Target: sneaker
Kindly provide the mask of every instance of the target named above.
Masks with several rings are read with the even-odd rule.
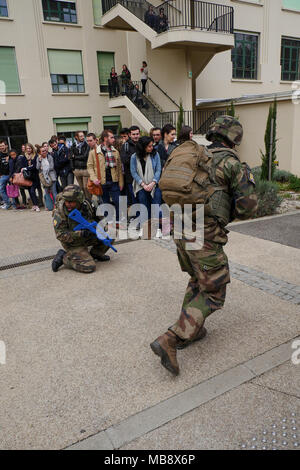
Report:
[[[158,229],[156,233],[155,238],[158,239],[162,238],[162,233],[161,229]]]
[[[7,210],[11,209],[12,205],[10,203],[9,205],[5,205],[1,207],[1,209],[6,210]]]
[[[40,209],[37,205],[35,211],[38,212],[40,212]]]

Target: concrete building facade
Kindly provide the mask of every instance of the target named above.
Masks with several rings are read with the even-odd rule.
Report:
[[[102,0],[0,0],[0,80],[6,82],[6,97],[0,95],[0,136],[20,134],[25,131],[29,141],[39,143],[55,133],[65,133],[70,139],[77,128],[98,133],[105,127],[117,128],[119,120],[126,126],[136,123],[148,131],[153,125],[162,125],[167,122],[177,123],[180,100],[185,111],[185,122],[193,127],[197,139],[203,143],[205,131],[216,115],[225,112],[231,101],[235,102],[236,112],[245,128],[245,136],[241,149],[242,157],[253,166],[260,164],[260,149],[264,149],[264,134],[269,106],[276,95],[278,102],[278,158],[280,167],[300,175],[299,141],[300,107],[296,103],[297,82],[300,78],[300,0],[223,0],[217,4],[212,1],[203,2],[195,0],[171,0],[167,2],[152,0],[154,14],[159,18],[159,10],[163,7],[168,25],[165,30],[161,30],[145,21],[148,4],[142,0],[128,1]],[[115,98],[109,96],[107,83],[110,67],[114,64],[119,74],[123,64],[127,64],[131,72],[133,82],[139,82],[141,65],[144,60],[148,63],[149,75],[146,106],[138,107],[127,92]],[[14,53],[17,70],[17,79],[14,71]]]

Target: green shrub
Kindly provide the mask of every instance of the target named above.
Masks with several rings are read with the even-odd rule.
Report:
[[[288,189],[289,189],[296,192],[300,192],[300,178],[294,175],[293,174],[290,178]]]
[[[256,166],[258,167],[254,167],[251,171],[254,177],[255,181],[260,180],[261,178],[261,174],[262,170],[260,166]]]
[[[276,169],[273,176],[273,180],[277,182],[284,183],[289,182],[291,177],[294,175],[288,171]]]
[[[293,198],[292,194],[288,193],[285,193],[280,196],[284,199],[292,199]]]
[[[258,206],[257,217],[261,217],[265,216],[272,215],[276,212],[276,210],[280,205],[282,201],[278,194],[278,187],[276,183],[271,182],[267,181],[263,181],[258,179],[256,182],[256,192],[258,199]]]

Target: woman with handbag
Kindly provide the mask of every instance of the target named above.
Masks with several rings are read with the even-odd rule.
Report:
[[[7,194],[10,200],[10,205],[12,205],[14,210],[17,210],[19,203],[18,196],[19,198],[19,188],[18,186],[13,184],[13,177],[16,172],[17,157],[17,153],[15,149],[11,149],[9,153],[9,180],[6,189]]]
[[[25,161],[22,167],[23,174],[26,179],[32,181],[32,185],[29,189],[29,192],[33,207],[32,208],[33,211],[40,212],[39,207],[43,206],[43,194],[39,177],[39,173],[36,167],[37,163],[38,155],[33,145],[27,142],[25,149],[26,149],[25,154]],[[37,195],[37,191],[38,193],[38,198]]]
[[[48,149],[46,146],[42,146],[40,150],[40,154],[37,160],[36,167],[39,172],[39,176],[41,183],[44,188],[45,192],[45,196],[46,210],[50,211],[54,209],[57,193],[56,186],[56,182],[57,178],[56,173],[54,169],[54,162],[52,156],[48,153]]]

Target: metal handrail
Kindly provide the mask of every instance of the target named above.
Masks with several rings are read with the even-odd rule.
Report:
[[[176,107],[180,108],[180,105],[167,94],[151,77],[148,77],[148,80],[168,98]]]
[[[178,28],[193,29],[234,34],[234,10],[231,6],[197,0],[175,0],[174,4],[166,2],[157,7],[153,6],[150,2],[142,0],[103,0],[103,14],[107,13],[111,9],[118,4],[122,5],[159,34],[171,29]],[[146,13],[148,12],[150,7],[153,9],[154,14],[147,17]],[[159,10],[163,8],[164,17],[159,17]]]

